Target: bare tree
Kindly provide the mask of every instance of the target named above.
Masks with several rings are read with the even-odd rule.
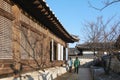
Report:
[[[102,16],[97,18],[96,22],[89,22],[85,23],[84,32],[86,34],[84,34],[86,41],[84,42],[88,43],[89,43],[89,44],[93,49],[93,50],[97,49],[96,46],[97,44],[94,43],[101,43],[110,42],[114,42],[117,36],[118,36],[118,31],[120,30],[118,30],[120,22],[119,21],[115,23],[112,25],[111,24],[114,17],[112,17],[105,22],[103,21],[103,17]]]
[[[99,51],[103,53],[104,52],[106,52],[110,55],[112,55],[112,54],[115,50],[114,44],[120,32],[119,30],[120,26],[120,21],[117,21],[113,23],[112,21],[114,17],[112,17],[105,22],[104,20],[103,22],[103,17],[98,17],[96,21],[97,22],[89,22],[85,23],[85,31],[84,29],[86,39],[86,43],[87,43],[89,48],[92,50],[93,50],[95,56],[95,51],[96,51],[100,52]],[[107,67],[107,71],[109,71],[111,62],[111,56],[109,58],[109,62]],[[101,57],[102,56],[99,56],[103,54],[98,54],[96,55]]]
[[[43,42],[47,41],[48,39],[48,37],[42,34],[37,33],[37,30],[36,32],[32,31],[29,28],[22,26],[18,27],[14,27],[20,32],[20,37],[18,36],[19,35],[14,33],[14,36],[17,38],[14,40],[20,47],[20,55],[21,59],[20,57],[21,60],[19,62],[15,60],[17,60],[17,57],[14,57],[14,55],[11,56],[13,56],[15,61],[13,62],[19,64],[20,68],[19,66],[19,69],[17,69],[15,68],[16,64],[12,64],[11,67],[11,68],[14,72],[16,76],[17,75],[21,76],[21,72],[23,71],[22,68],[23,70],[23,66],[25,66],[32,69],[33,70],[37,71],[40,75],[39,69],[40,70],[44,71],[44,68],[48,66],[46,65],[47,59],[45,59],[45,56],[49,55],[46,53],[49,52],[50,45],[49,45],[46,43],[43,44]],[[46,48],[45,52],[44,50],[43,52],[43,48]],[[21,77],[20,78],[21,80]]]
[[[89,0],[88,2],[90,6],[91,7],[97,10],[101,11],[108,7],[109,6],[116,3],[120,2],[120,0],[104,0],[100,3],[103,3],[105,5],[103,7],[99,8],[91,4],[91,2]]]

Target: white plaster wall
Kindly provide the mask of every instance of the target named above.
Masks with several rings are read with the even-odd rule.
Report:
[[[63,60],[63,46],[61,44],[61,60]]]
[[[86,64],[87,63],[93,61],[93,59],[82,59],[78,58],[80,61],[80,65]],[[75,59],[75,57],[73,58],[72,56],[73,63]]]
[[[61,60],[60,55],[61,57],[60,52],[60,44],[58,42],[58,60]]]
[[[54,49],[53,48],[54,42],[53,38],[52,40],[52,62],[54,59],[53,55],[54,57]]]
[[[68,48],[66,48],[66,60],[68,60]]]

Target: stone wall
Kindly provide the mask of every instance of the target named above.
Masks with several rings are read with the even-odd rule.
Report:
[[[112,57],[111,64],[111,68],[113,71],[118,73],[119,71],[120,73],[120,62],[115,56],[113,59]]]

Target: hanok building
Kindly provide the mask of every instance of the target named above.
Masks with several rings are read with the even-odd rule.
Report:
[[[16,70],[29,71],[33,69],[34,68],[41,68],[45,67],[58,66],[62,64],[64,60],[67,60],[68,50],[68,44],[66,43],[72,43],[79,40],[72,36],[67,32],[59,21],[55,16],[50,9],[43,0],[0,0],[0,75],[5,74],[13,73],[15,69]],[[22,64],[22,68],[21,66]]]
[[[102,42],[98,42],[100,43],[90,43],[80,44],[75,47],[81,52],[81,55],[83,51],[93,51],[94,55],[96,53],[105,54],[103,53],[111,50],[114,51],[112,50],[116,51],[115,42],[104,42],[106,43]]]
[[[68,51],[69,58],[70,56],[73,60],[74,61],[76,57],[78,57],[80,61],[80,64],[83,65],[90,63],[91,63],[91,60],[92,62],[95,57],[92,53],[89,52],[85,53],[86,50],[84,46],[84,48],[79,45],[79,47],[77,44],[75,48],[69,48]],[[87,50],[88,50],[88,49],[87,48]]]

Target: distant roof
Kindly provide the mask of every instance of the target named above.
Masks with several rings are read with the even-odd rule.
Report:
[[[72,43],[78,41],[79,41],[79,39],[75,37],[74,37],[68,33],[62,25],[57,18],[50,9],[47,5],[45,1],[43,0],[10,0],[12,1],[18,5],[20,7],[31,16],[33,17],[38,21],[43,24],[43,25],[57,36],[63,40],[68,43]]]
[[[95,49],[99,50],[108,49],[115,49],[115,42],[108,42],[104,43],[101,42],[97,43],[89,43],[79,44],[75,47],[78,49],[86,50],[87,51],[93,49],[95,46]]]
[[[72,37],[79,41],[79,37],[76,35],[71,34]]]

